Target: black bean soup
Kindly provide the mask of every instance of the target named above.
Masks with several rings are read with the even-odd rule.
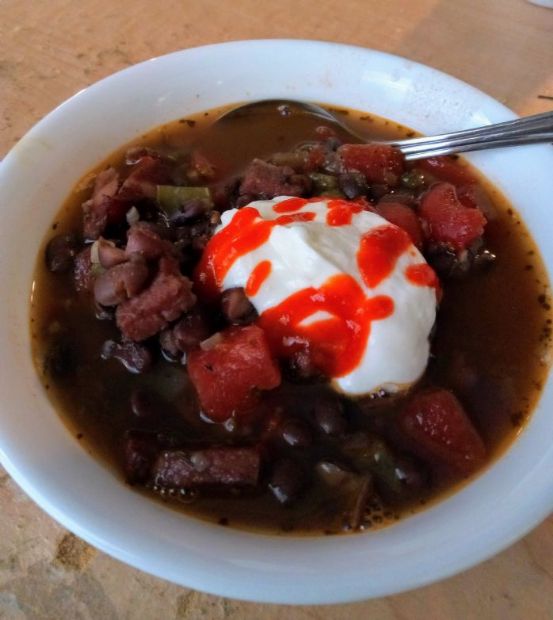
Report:
[[[434,158],[409,164],[392,148],[355,146],[343,129],[283,108],[269,107],[263,113],[213,125],[222,110],[214,110],[158,127],[115,153],[78,183],[52,224],[37,262],[31,320],[34,360],[46,391],[79,441],[137,489],[197,516],[225,525],[265,531],[331,534],[380,527],[451,491],[486,466],[517,436],[536,402],[547,373],[546,357],[551,333],[550,293],[540,255],[513,206],[459,158]],[[197,288],[198,264],[224,210],[280,195],[304,197],[324,196],[375,211],[407,232],[439,277],[440,301],[426,374],[407,392],[352,399],[335,392],[305,347],[279,358],[270,351],[254,308],[242,289],[227,290],[214,299],[203,299]],[[333,110],[371,139],[414,135],[395,123],[349,110]]]

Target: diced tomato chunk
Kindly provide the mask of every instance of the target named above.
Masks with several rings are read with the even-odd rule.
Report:
[[[428,227],[428,235],[431,241],[448,243],[457,249],[463,249],[469,246],[472,242],[483,234],[486,218],[478,208],[466,208],[459,200],[454,186],[449,183],[439,183],[431,188],[422,198],[419,214]]]
[[[494,213],[493,205],[488,195],[482,186],[477,183],[470,183],[461,185],[456,188],[458,199],[467,208],[479,209],[485,215],[487,219],[493,217]]]
[[[404,204],[391,202],[382,202],[377,205],[377,213],[390,222],[406,231],[409,235],[413,243],[416,247],[421,248],[423,239],[421,224],[414,210]]]
[[[281,381],[280,369],[271,355],[266,337],[262,329],[254,325],[243,327],[232,327],[221,332],[222,339],[208,350],[198,349],[189,353],[187,364],[190,378],[196,389],[203,411],[215,421],[223,421],[233,416],[248,414],[257,402],[256,389],[268,390],[277,387]]]
[[[476,182],[476,179],[471,171],[466,167],[459,164],[449,157],[445,156],[439,156],[420,160],[416,162],[416,167],[433,175],[436,179],[457,185]]]
[[[415,395],[400,415],[399,423],[403,433],[421,450],[421,455],[448,465],[461,474],[467,475],[481,465],[486,456],[486,449],[482,440],[457,398],[449,391],[442,389],[429,389]]]
[[[398,184],[400,177],[404,170],[404,158],[401,152],[397,149],[388,145],[368,144],[346,144],[339,147],[337,151],[338,155],[347,171],[358,171],[365,175],[369,183],[387,184],[393,186]]]

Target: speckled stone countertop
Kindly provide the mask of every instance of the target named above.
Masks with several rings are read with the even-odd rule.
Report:
[[[479,87],[523,115],[553,109],[553,11],[518,0],[420,0],[409,2],[402,0],[265,0],[236,0],[226,3],[211,0],[79,0],[0,0],[0,157],[39,119],[64,99],[95,81],[130,64],[181,48],[232,39],[287,37],[333,40],[371,47],[406,56],[441,69]],[[97,551],[62,528],[32,503],[4,473],[0,473],[0,618],[12,620],[79,619],[109,620],[138,619],[318,620],[539,619],[553,619],[553,519],[549,519],[514,546],[476,568],[441,583],[401,595],[354,604],[329,607],[284,607],[244,603],[198,593],[160,580],[126,566]]]

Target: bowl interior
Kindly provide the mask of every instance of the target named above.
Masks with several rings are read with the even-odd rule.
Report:
[[[0,176],[3,193],[0,238],[0,289],[5,292],[0,312],[0,459],[11,475],[34,500],[62,524],[106,552],[137,567],[186,586],[223,595],[252,600],[287,603],[316,603],[339,602],[393,593],[444,577],[486,558],[514,541],[543,519],[553,507],[553,425],[547,413],[553,402],[551,382],[546,385],[539,405],[525,431],[507,454],[462,491],[424,512],[379,532],[332,538],[298,538],[261,535],[224,529],[176,513],[127,489],[109,470],[89,456],[73,439],[46,398],[30,360],[29,299],[37,249],[58,208],[78,178],[116,148],[159,124],[226,103],[267,98],[296,98],[352,107],[385,116],[427,134],[507,120],[514,115],[499,103],[467,85],[434,70],[397,57],[355,47],[304,41],[250,41],[196,48],[148,61],[103,80],[64,103],[30,131],[3,161]],[[508,197],[520,212],[538,244],[548,268],[553,267],[552,225],[547,210],[553,190],[553,149],[548,146],[533,146],[476,154],[469,157]]]

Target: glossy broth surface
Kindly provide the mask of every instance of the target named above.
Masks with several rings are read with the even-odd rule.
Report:
[[[545,362],[551,331],[548,282],[539,253],[516,210],[494,188],[482,181],[490,198],[485,246],[498,257],[492,267],[463,279],[452,279],[443,283],[444,296],[440,306],[430,362],[420,385],[438,385],[456,391],[482,436],[492,460],[515,439],[535,405],[548,370]],[[231,444],[239,440],[239,431],[231,432],[223,426],[207,423],[198,416],[198,404],[184,366],[158,358],[152,369],[141,375],[129,373],[117,360],[102,360],[99,353],[103,341],[119,338],[114,322],[97,320],[89,298],[74,291],[71,274],[52,274],[46,269],[43,248],[37,260],[31,324],[34,360],[46,390],[71,431],[91,454],[108,464],[121,476],[121,440],[129,429],[149,430],[171,434],[177,441]],[[217,181],[236,177],[252,159],[286,151],[304,141],[315,139],[320,120],[304,116],[283,117],[277,113],[212,126],[220,111],[215,110],[155,128],[134,142],[167,154],[187,152],[196,148],[217,167]],[[291,506],[281,506],[265,486],[247,491],[212,489],[195,493],[158,493],[155,488],[143,491],[191,514],[226,525],[270,531],[325,533],[340,532],[339,508],[315,476],[303,495]],[[465,480],[440,467],[425,467],[427,479],[419,493],[408,500],[373,500],[368,506],[362,529],[380,527],[451,491]],[[355,402],[346,407],[350,429],[375,432],[400,453],[405,449],[393,422],[404,404],[403,397],[359,408]],[[275,400],[275,406],[307,420],[304,404],[330,388],[326,384],[286,382],[265,398]],[[45,241],[59,233],[81,233],[81,204],[90,194],[93,174],[83,178],[61,208]],[[389,121],[358,112],[342,110],[343,119],[372,139],[404,137],[413,133]],[[128,403],[137,384],[156,393],[163,413],[153,421],[137,419]],[[337,450],[337,439],[320,436],[308,450],[292,452],[307,470],[321,458],[332,458]],[[47,361],[53,347],[59,346],[60,340],[69,344],[71,373],[53,373]],[[105,160],[93,173],[109,165],[122,168],[127,145]],[[346,134],[338,130],[338,137],[347,140]],[[281,447],[283,454],[293,450]]]

